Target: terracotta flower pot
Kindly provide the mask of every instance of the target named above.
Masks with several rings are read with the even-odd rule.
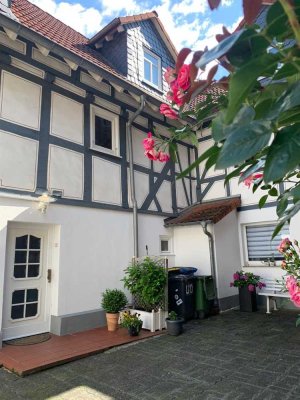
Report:
[[[119,313],[106,313],[107,327],[108,331],[116,331],[118,328]]]

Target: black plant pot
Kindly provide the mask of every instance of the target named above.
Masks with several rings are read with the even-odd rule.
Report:
[[[248,286],[242,286],[244,287],[239,287],[239,295],[240,311],[247,312],[252,312],[257,311],[257,309],[256,288],[251,293],[248,289]]]
[[[184,319],[182,318],[180,318],[176,320],[171,320],[167,318],[166,320],[167,326],[167,330],[168,334],[173,336],[177,336],[183,332],[183,325]]]
[[[138,336],[140,332],[141,328],[140,327],[132,326],[130,327],[128,327],[128,332],[130,336]]]

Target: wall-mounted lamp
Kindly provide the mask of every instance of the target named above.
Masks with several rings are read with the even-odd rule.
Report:
[[[45,214],[48,208],[49,204],[55,202],[56,200],[56,199],[52,197],[46,192],[45,191],[42,195],[37,198],[38,204],[38,209],[41,213]]]

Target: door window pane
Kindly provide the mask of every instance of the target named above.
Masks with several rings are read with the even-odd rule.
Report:
[[[40,261],[40,251],[30,251],[29,254],[29,263],[39,263]]]
[[[18,263],[26,263],[27,261],[27,251],[15,251],[15,261],[13,262]]]
[[[12,297],[12,304],[15,304],[24,303],[25,294],[25,290],[17,290],[13,292]]]
[[[23,235],[25,236],[17,237],[16,240],[16,244],[15,248],[18,249],[27,249],[28,239],[28,235]]]
[[[23,318],[24,312],[24,305],[19,305],[17,306],[12,306],[11,313],[11,318],[14,319],[19,319]]]
[[[41,239],[37,237],[30,235],[30,239],[29,248],[32,249],[40,249],[41,243]]]
[[[40,265],[38,264],[34,264],[36,265],[29,265],[28,268],[28,278],[38,277],[39,275]]]
[[[26,265],[15,265],[14,268],[14,278],[25,278],[26,276]]]
[[[33,302],[38,301],[38,289],[27,289],[26,302]]]
[[[27,304],[26,307],[25,317],[32,317],[36,315],[37,315],[37,311],[38,307],[37,303],[32,303],[34,304]]]

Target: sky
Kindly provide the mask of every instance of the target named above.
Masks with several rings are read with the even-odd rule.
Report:
[[[241,0],[222,0],[222,6],[216,11],[210,11],[206,0],[95,0],[29,0],[73,28],[90,38],[114,18],[119,16],[132,15],[142,13],[149,11],[156,10],[160,19],[178,51],[184,47],[188,47],[194,50],[203,50],[206,45],[210,49],[216,45],[215,34],[222,32],[222,24],[231,30],[235,28],[241,19],[242,13]]]

